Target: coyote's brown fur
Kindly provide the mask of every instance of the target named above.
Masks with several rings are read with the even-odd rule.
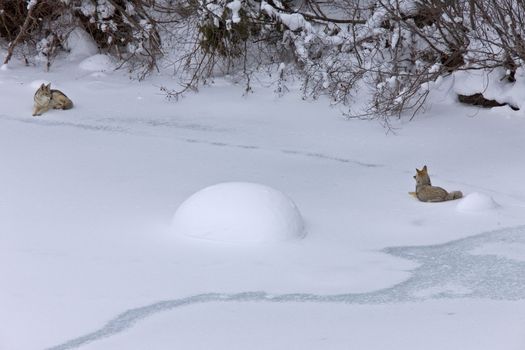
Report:
[[[63,93],[59,90],[51,89],[49,84],[42,84],[39,88],[35,93],[34,97],[34,101],[33,116],[38,116],[50,109],[71,109],[73,106],[73,102]]]
[[[416,188],[415,197],[421,201],[426,202],[439,202],[458,199],[464,197],[461,191],[448,192],[444,189],[436,186],[432,186],[430,178],[427,169],[426,165],[420,170],[416,168],[416,175],[413,177],[416,181]]]

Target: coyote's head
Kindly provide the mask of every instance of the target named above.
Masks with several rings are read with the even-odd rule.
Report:
[[[50,101],[52,97],[51,89],[50,87],[50,83],[46,85],[45,84],[41,84],[41,85],[36,92],[34,98],[35,102],[40,105],[47,105]]]
[[[416,168],[416,174],[414,177],[415,180],[417,185],[426,185],[430,186],[431,184],[427,169],[427,167],[426,165],[420,170]]]

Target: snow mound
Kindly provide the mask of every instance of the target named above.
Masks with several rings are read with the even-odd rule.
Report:
[[[490,210],[497,208],[499,206],[492,197],[482,193],[474,192],[461,199],[455,208],[460,212],[476,212]]]
[[[473,71],[460,71],[454,73],[454,90],[457,94],[468,95],[472,95],[480,92],[485,98],[496,101],[500,103],[506,103],[521,108],[524,85],[520,84],[509,84],[506,80],[501,78],[505,75],[505,71],[500,69],[495,69],[487,73],[485,70]],[[515,73],[519,76],[524,73],[521,68]]]
[[[172,232],[176,235],[185,236],[214,241],[237,243],[255,243],[285,241],[302,238],[304,234],[304,226],[301,214],[292,200],[279,191],[261,184],[238,182],[222,183],[208,187],[195,193],[182,203],[175,213],[172,224]]]
[[[87,57],[92,56],[98,53],[98,46],[92,38],[84,29],[80,28],[76,28],[70,33],[64,43],[65,49],[69,51],[68,59],[72,61],[75,60],[83,59]]]
[[[107,55],[102,54],[98,54],[87,58],[78,64],[80,68],[87,71],[98,72],[111,71],[115,69],[116,67],[115,63],[111,57]]]

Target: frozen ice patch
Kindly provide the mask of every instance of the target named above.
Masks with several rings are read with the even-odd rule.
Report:
[[[427,288],[415,291],[413,295],[418,298],[426,299],[428,298],[449,297],[453,298],[454,297],[459,297],[467,295],[472,293],[472,290],[462,285],[458,284],[446,284],[444,285],[438,285]]]
[[[502,300],[517,300],[525,298],[525,285],[522,277],[525,273],[525,259],[505,259],[502,255],[517,257],[522,255],[525,244],[525,225],[486,233],[443,244],[431,246],[387,248],[385,251],[396,256],[419,262],[420,266],[413,271],[413,275],[410,279],[382,292],[388,297],[394,297],[398,300],[402,300],[434,298],[450,298],[465,297],[486,298]],[[489,252],[498,254],[484,254]]]
[[[304,224],[299,211],[293,201],[282,193],[272,188],[260,184],[237,182],[216,184],[197,192],[189,198],[177,209],[172,222],[172,231],[175,235],[215,241],[238,243],[253,243],[283,241],[302,238],[304,234]]]
[[[525,261],[502,259],[493,255],[475,255],[469,253],[494,244],[525,246],[525,225],[486,233],[443,244],[430,246],[416,246],[388,248],[386,252],[396,256],[419,262],[420,266],[415,269],[411,278],[392,287],[368,293],[352,293],[332,295],[323,295],[304,293],[280,294],[270,294],[263,292],[244,292],[228,294],[210,293],[194,295],[178,299],[164,300],[124,311],[117,315],[100,328],[52,347],[48,350],[62,350],[78,348],[83,345],[122,333],[135,325],[140,321],[162,312],[172,311],[193,305],[215,302],[227,303],[232,302],[289,303],[293,302],[310,303],[379,304],[399,302],[419,301],[428,299],[467,298],[502,300],[525,300],[525,285],[522,277],[525,273]]]
[[[469,254],[476,255],[487,255],[496,256],[518,261],[525,261],[525,244],[513,242],[514,243],[506,242],[490,242],[492,243],[487,243],[472,250]]]
[[[78,64],[80,68],[87,71],[100,72],[111,71],[115,69],[116,67],[114,60],[110,56],[101,54],[97,54],[87,58]]]
[[[496,203],[492,197],[481,193],[475,192],[468,195],[459,201],[456,207],[457,211],[462,212],[478,212],[496,209],[496,208],[500,206]]]

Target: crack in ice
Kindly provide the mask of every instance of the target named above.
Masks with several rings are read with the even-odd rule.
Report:
[[[38,118],[15,118],[0,114],[0,118],[5,120],[50,127],[70,127],[90,131],[99,131],[132,135],[141,135],[141,131],[130,128],[125,128],[120,125],[125,124],[130,125],[137,124],[155,127],[168,127],[178,129],[186,129],[195,131],[212,132],[225,132],[229,129],[220,129],[194,123],[186,123],[170,121],[152,121],[135,119],[131,120],[108,118],[97,119],[95,123],[79,123],[68,121],[60,121]],[[288,155],[299,156],[342,163],[352,164],[367,168],[371,168],[384,167],[380,164],[370,163],[358,160],[334,156],[327,154],[318,152],[284,149],[277,149],[276,151]],[[183,137],[178,139],[184,142],[211,146],[216,147],[223,147],[250,150],[268,150],[262,147],[254,145],[239,144],[235,144],[219,141],[215,141],[193,138],[185,138]]]
[[[374,304],[417,301],[432,298],[486,298],[500,300],[516,300],[525,299],[525,284],[521,276],[525,276],[525,259],[513,259],[495,254],[481,253],[479,248],[495,242],[512,245],[525,243],[525,226],[512,228],[489,232],[439,245],[386,248],[384,252],[400,257],[419,262],[420,266],[413,270],[410,278],[391,287],[368,293],[354,293],[331,295],[321,295],[305,293],[283,294],[277,295],[264,292],[245,292],[229,294],[215,293],[201,294],[178,299],[161,301],[148,305],[131,309],[121,313],[97,330],[52,347],[47,350],[62,350],[71,349],[121,333],[141,320],[161,312],[166,312],[180,307],[213,302],[258,302],[281,303],[294,302],[319,303]]]

